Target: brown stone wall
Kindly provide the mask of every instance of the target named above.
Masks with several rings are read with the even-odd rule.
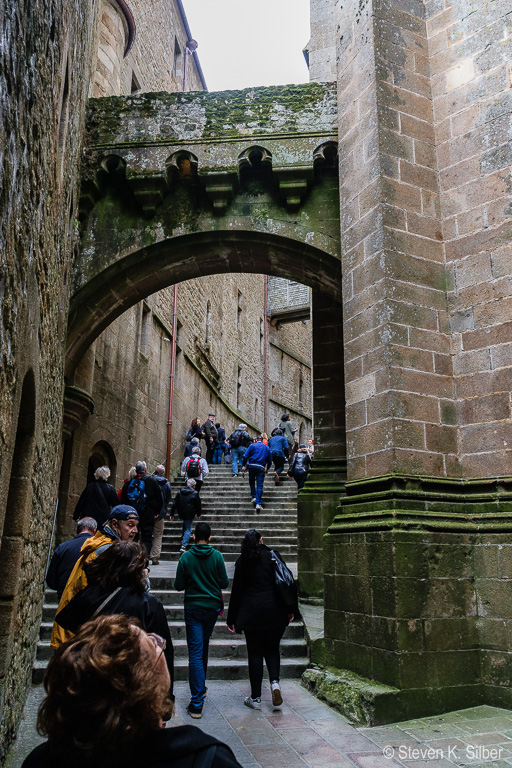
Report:
[[[0,298],[3,322],[0,331],[0,470],[3,481],[0,512],[0,763],[11,745],[22,710],[39,624],[44,570],[52,526],[60,467],[63,383],[63,358],[67,316],[69,267],[76,244],[76,204],[78,200],[79,166],[92,45],[90,30],[95,28],[96,3],[89,1],[78,3],[65,0],[57,5],[5,0],[0,3],[2,63],[0,74],[0,146]]]
[[[98,49],[91,91],[91,96],[128,95],[133,92],[172,91],[183,91],[184,60],[187,34],[176,0],[131,0],[128,4],[133,16],[136,28],[135,40],[132,49],[124,56],[128,37],[128,27],[124,14],[115,0],[102,0],[102,9],[98,35]],[[204,90],[194,57],[188,55],[187,74],[187,90]],[[181,53],[174,56],[178,48]]]
[[[510,371],[511,362],[512,248],[510,242],[512,211],[510,203],[510,168],[512,161],[510,119],[512,101],[511,76],[510,8],[507,3],[495,2],[470,7],[464,2],[449,3],[427,3],[430,62],[440,184],[440,196],[450,290],[450,328],[453,335],[453,360],[460,419],[459,447],[463,474],[468,477],[512,474]]]
[[[121,94],[121,75],[124,64],[123,60],[128,38],[128,24],[119,4],[114,0],[101,0],[101,7],[99,17],[99,28],[97,32],[97,55],[91,87],[91,95],[96,97]]]
[[[433,475],[458,474],[457,437],[454,417],[452,367],[446,296],[447,279],[444,261],[431,89],[429,80],[427,30],[423,3],[377,3],[345,6],[341,12],[340,74],[339,78],[342,241],[344,254],[344,305],[349,478],[384,474],[392,471]]]
[[[312,436],[312,394],[311,355],[312,327],[311,320],[281,325],[280,329],[269,327],[269,354],[268,363],[269,379],[268,394],[269,398],[268,421],[268,434],[279,424],[282,413],[289,412],[294,426],[298,429],[296,436],[302,443]]]

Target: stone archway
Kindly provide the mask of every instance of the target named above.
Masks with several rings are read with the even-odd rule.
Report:
[[[291,238],[241,230],[233,232],[223,230],[189,235],[170,240],[130,253],[100,273],[73,296],[70,318],[66,366],[68,381],[72,377],[74,368],[98,335],[117,317],[146,296],[170,285],[200,276],[229,272],[270,274],[308,284],[312,289],[313,351],[313,378],[316,449],[314,468],[298,503],[298,557],[303,595],[319,596],[323,595],[323,536],[333,519],[346,477],[346,447],[343,387],[343,347],[340,264],[337,256]]]

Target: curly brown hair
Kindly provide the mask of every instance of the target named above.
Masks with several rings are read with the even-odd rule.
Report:
[[[38,732],[47,737],[53,751],[63,759],[68,755],[75,765],[93,764],[109,754],[117,754],[160,726],[161,721],[173,710],[168,695],[168,687],[155,670],[155,659],[141,648],[141,630],[137,620],[121,615],[99,617],[84,624],[72,640],[60,646],[50,661],[46,673],[44,683],[47,694],[39,709],[37,724]]]
[[[103,588],[112,589],[119,587],[128,587],[134,592],[141,594],[146,590],[146,583],[143,571],[146,566],[147,555],[145,550],[138,542],[122,541],[116,541],[98,556],[84,565],[84,569],[89,584],[100,584]]]

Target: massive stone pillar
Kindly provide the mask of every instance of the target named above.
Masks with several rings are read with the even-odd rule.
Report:
[[[511,705],[510,639],[503,631],[511,615],[507,567],[511,553],[512,501],[510,482],[499,478],[511,476],[509,343],[510,269],[510,246],[504,234],[512,216],[505,191],[510,183],[510,138],[505,105],[510,103],[510,74],[503,51],[504,8],[496,4],[471,7],[457,1],[445,7],[432,2],[370,0],[338,3],[340,175],[348,472],[345,497],[325,539],[325,645],[330,663],[362,677],[363,681],[345,675],[350,692],[346,701],[365,700],[367,722],[398,719],[480,703]]]
[[[298,496],[298,565],[301,595],[312,597],[323,597],[324,586],[323,569],[324,545],[323,538],[335,515],[346,477],[346,448],[342,308],[331,296],[314,289],[312,297],[313,337],[313,398],[315,453],[314,463],[305,486]]]

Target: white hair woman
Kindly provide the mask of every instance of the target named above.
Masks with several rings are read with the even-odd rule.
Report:
[[[79,499],[73,515],[74,519],[78,520],[84,517],[93,517],[97,522],[98,528],[102,528],[107,519],[111,509],[119,503],[117,494],[113,486],[107,482],[111,474],[111,471],[108,466],[104,465],[97,468],[94,473],[94,480],[86,486]]]

